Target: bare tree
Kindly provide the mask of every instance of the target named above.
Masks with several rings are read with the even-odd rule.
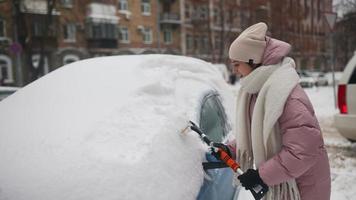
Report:
[[[356,50],[356,22],[355,24],[356,18],[356,2],[352,0],[342,0],[336,5],[336,10],[343,14],[336,24],[336,27],[334,37],[335,50],[336,58],[338,64],[341,68],[345,66],[347,62]]]
[[[238,17],[239,9],[237,1],[225,0],[219,0],[217,6],[218,10],[217,15],[220,17],[217,17],[218,23],[221,28],[220,30],[215,32],[218,36],[219,39],[215,46],[218,47],[218,54],[216,57],[216,62],[220,63],[224,63],[226,62],[225,57],[226,59],[226,49],[227,45],[231,42],[232,38],[236,36],[239,25],[239,19]]]
[[[49,36],[54,33],[53,18],[53,12],[56,4],[56,0],[46,0],[46,6],[47,8],[45,16],[41,16],[37,14],[31,14],[19,12],[19,25],[21,28],[20,42],[24,48],[25,60],[25,66],[27,66],[27,70],[28,74],[26,78],[26,83],[32,82],[37,79],[44,74],[45,58],[45,51],[48,41]],[[39,62],[34,65],[33,58],[35,54],[39,54]],[[38,24],[37,30],[35,30],[34,24]],[[38,35],[34,35],[34,31],[39,32]]]
[[[40,43],[39,62],[38,66],[37,68],[33,67],[33,63],[32,66],[33,74],[31,82],[35,80],[44,74],[45,56],[45,44],[50,32],[52,32],[54,31],[52,26],[53,18],[53,11],[55,7],[56,1],[57,0],[47,0],[47,12],[46,16],[44,20],[44,28],[41,30],[43,31],[42,36]]]

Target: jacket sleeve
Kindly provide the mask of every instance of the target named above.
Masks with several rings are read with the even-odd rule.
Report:
[[[280,152],[270,159],[268,160],[259,167],[259,173],[263,181],[270,186],[278,184],[300,176],[316,163],[316,158],[319,153],[320,149],[323,145],[323,141],[320,129],[311,104],[309,100],[305,102],[297,98],[291,98],[287,100],[283,113],[279,119],[279,123],[282,136],[282,147]]]

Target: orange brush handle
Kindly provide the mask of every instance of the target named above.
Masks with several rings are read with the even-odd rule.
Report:
[[[237,169],[240,168],[240,165],[231,158],[226,152],[219,148],[218,152],[220,156],[220,159],[227,165],[232,169],[233,169],[234,172],[237,172]]]

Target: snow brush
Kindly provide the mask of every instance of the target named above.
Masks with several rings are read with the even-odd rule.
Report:
[[[189,123],[187,127],[183,129],[182,133],[186,133],[190,130],[191,130],[197,133],[204,142],[209,146],[211,154],[218,160],[222,161],[224,164],[230,168],[236,173],[240,174],[240,175],[244,173],[241,169],[239,164],[233,159],[229,156],[229,154],[222,149],[214,146],[214,142],[211,141],[196,124],[191,121],[189,121]],[[261,185],[257,184],[251,189],[250,190],[255,200],[259,200],[263,198],[268,191],[268,186],[266,185]]]

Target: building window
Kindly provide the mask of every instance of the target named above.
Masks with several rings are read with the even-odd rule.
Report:
[[[45,25],[44,18],[34,18],[36,19],[32,20],[32,35],[35,37],[43,37],[46,33],[47,35],[47,37],[55,37],[57,36],[57,32],[55,31],[53,26],[46,27]]]
[[[143,31],[143,42],[146,44],[151,44],[152,42],[152,30],[149,28],[145,28]]]
[[[186,38],[186,45],[187,49],[191,50],[191,48],[192,50],[194,45],[193,42],[193,37],[191,35],[187,35]]]
[[[190,4],[186,3],[185,4],[185,12],[184,10],[185,14],[185,18],[186,20],[190,20],[191,18],[191,8]]]
[[[42,23],[38,21],[34,21],[33,24],[33,34],[35,37],[39,37],[43,36],[43,32],[44,28],[43,23]]]
[[[164,43],[167,44],[171,44],[173,40],[173,35],[172,30],[168,29],[164,29],[166,30],[163,30],[164,39]]]
[[[15,80],[13,80],[12,68],[12,64],[11,60],[8,56],[4,55],[0,55],[0,82],[7,83],[11,83]]]
[[[151,9],[150,0],[141,0],[141,11],[143,15],[150,15],[151,11]]]
[[[317,12],[318,20],[322,19],[321,18],[321,12],[322,14],[321,7],[321,0],[318,0],[317,3]]]
[[[87,37],[91,39],[117,39],[118,37],[118,33],[117,26],[116,24],[106,23],[88,23],[87,26]]]
[[[64,32],[64,40],[67,42],[75,42],[76,40],[76,24],[74,23],[68,23],[63,26]]]
[[[215,49],[220,49],[222,44],[221,35],[217,35],[216,37],[215,35],[214,41],[215,39],[214,44]]]
[[[305,17],[308,17],[309,13],[309,9],[308,2],[307,0],[304,0],[304,13]]]
[[[6,35],[6,31],[5,33],[6,28],[5,21],[6,20],[0,19],[0,37],[5,37]]]
[[[199,44],[200,46],[199,37],[200,36],[194,36],[194,41],[193,48],[196,49],[200,49]]]
[[[69,8],[73,7],[73,0],[61,0],[61,4],[65,7],[71,7]]]
[[[200,41],[201,39],[200,51],[203,53],[207,53],[209,50],[209,41],[207,36],[201,36]]]
[[[129,37],[129,31],[127,27],[120,27],[119,36],[120,42],[123,43],[128,43],[130,42]]]
[[[80,58],[76,55],[65,55],[63,59],[63,65],[66,65],[80,60]]]
[[[200,15],[199,18],[202,19],[207,19],[208,17],[208,7],[206,6],[201,6],[199,10]]]
[[[128,0],[119,0],[119,4],[118,7],[119,5],[119,10],[122,11],[128,11],[129,10],[128,5]]]
[[[221,25],[221,14],[219,9],[218,8],[214,8],[213,13],[213,15],[214,23],[218,25]]]

